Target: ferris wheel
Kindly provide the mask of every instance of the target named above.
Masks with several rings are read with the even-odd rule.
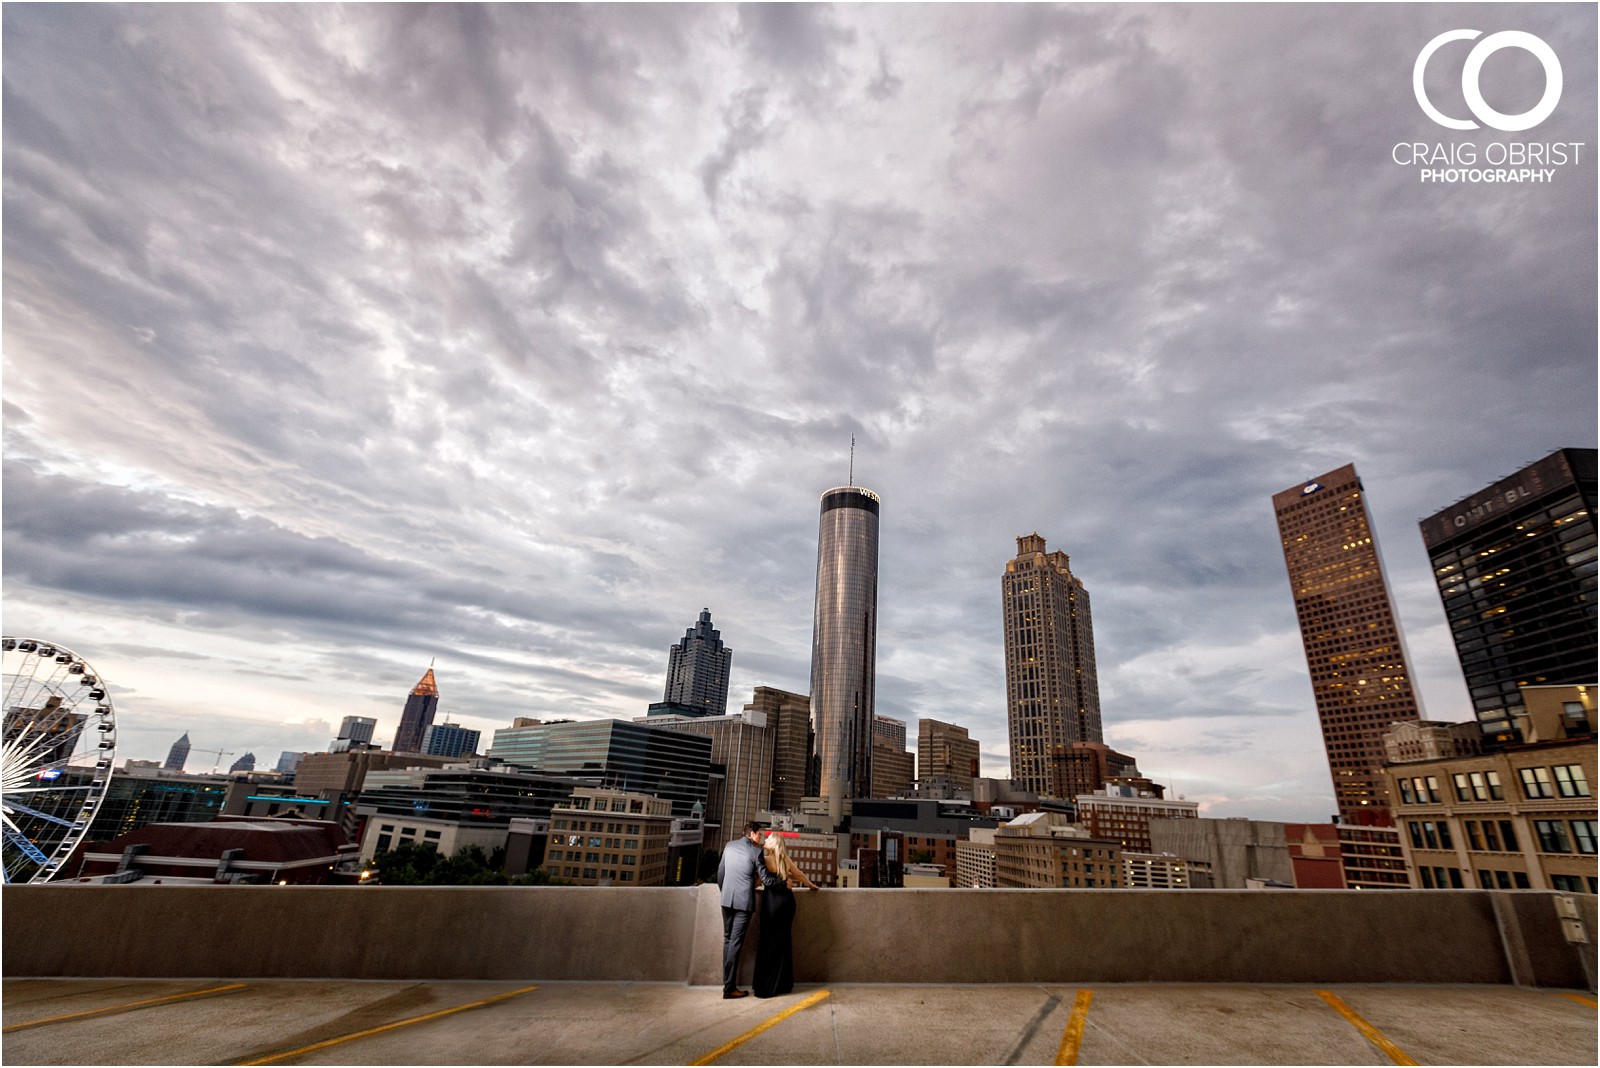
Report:
[[[44,882],[55,876],[85,836],[109,786],[115,756],[116,732],[113,710],[104,684],[88,663],[68,649],[42,640],[4,636],[0,641],[3,658],[3,743],[0,747],[0,792],[3,796],[3,841],[0,846],[6,883]]]

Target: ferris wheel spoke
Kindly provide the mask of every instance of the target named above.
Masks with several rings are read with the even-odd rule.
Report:
[[[6,840],[10,842],[40,866],[48,864],[48,857],[23,835],[8,825],[3,828]]]
[[[5,803],[11,811],[18,812],[62,826],[69,828],[76,828],[75,821],[65,819],[21,804],[14,800],[10,800]]]
[[[71,785],[56,785],[32,787],[21,787],[7,791],[7,795],[21,794],[77,792],[97,789],[91,784],[75,784]]]

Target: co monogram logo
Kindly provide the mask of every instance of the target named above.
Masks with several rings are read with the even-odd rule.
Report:
[[[1519,131],[1532,128],[1547,119],[1558,104],[1563,88],[1563,76],[1559,61],[1552,49],[1539,37],[1522,31],[1500,31],[1485,37],[1470,50],[1462,70],[1462,90],[1468,107],[1474,116],[1485,125],[1503,131]],[[1528,111],[1518,115],[1507,115],[1492,108],[1484,99],[1479,84],[1481,70],[1487,58],[1495,52],[1508,47],[1522,48],[1536,57],[1543,66],[1546,79],[1545,91],[1538,104]],[[1451,118],[1435,108],[1427,96],[1424,84],[1425,67],[1435,51],[1443,45],[1456,40],[1473,40],[1480,36],[1481,30],[1457,29],[1438,35],[1421,50],[1414,66],[1413,82],[1416,99],[1424,112],[1439,125],[1456,130],[1475,130],[1479,124],[1470,120]]]

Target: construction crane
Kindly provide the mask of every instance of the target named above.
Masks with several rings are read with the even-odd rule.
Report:
[[[193,751],[199,754],[212,753],[217,757],[210,774],[216,774],[222,759],[228,756],[236,755],[231,751],[197,749]]]

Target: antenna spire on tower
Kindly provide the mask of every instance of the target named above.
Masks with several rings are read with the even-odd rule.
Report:
[[[850,448],[850,456],[848,485],[853,487],[853,456],[855,444],[855,437],[852,433]]]

